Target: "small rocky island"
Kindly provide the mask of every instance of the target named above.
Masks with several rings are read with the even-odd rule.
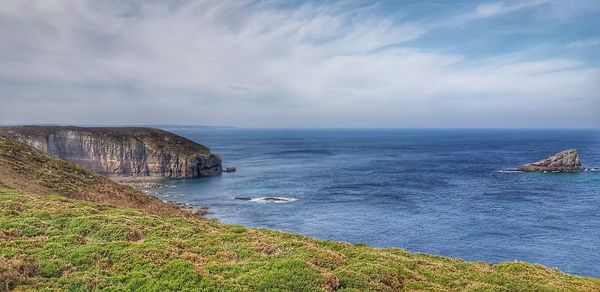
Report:
[[[517,170],[528,172],[577,172],[585,170],[582,166],[578,153],[576,149],[571,149],[562,151],[545,159],[535,162],[523,165]]]
[[[126,178],[189,178],[221,175],[223,171],[221,157],[211,153],[209,148],[183,137],[159,129],[138,127],[84,127],[62,126],[14,126],[10,127],[0,127],[0,135],[21,142],[50,155],[73,162],[87,169],[106,176]]]

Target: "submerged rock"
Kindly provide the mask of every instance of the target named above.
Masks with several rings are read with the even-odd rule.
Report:
[[[237,200],[248,201],[252,200],[252,198],[248,197],[236,197],[233,199]]]
[[[570,149],[558,153],[547,158],[539,161],[523,165],[517,170],[528,172],[577,172],[585,170],[582,166],[576,149]]]
[[[223,171],[229,173],[235,172],[237,171],[236,167],[228,167]]]

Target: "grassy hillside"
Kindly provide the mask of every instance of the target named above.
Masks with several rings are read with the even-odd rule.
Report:
[[[459,259],[409,253],[400,249],[383,249],[315,239],[276,231],[251,229],[183,215],[174,208],[127,187],[120,186],[71,164],[48,157],[19,143],[0,138],[0,216],[0,289],[33,290],[90,290],[94,289],[160,291],[419,291],[600,291],[600,280],[569,275],[539,265],[511,262],[494,265],[481,262],[465,262]]]
[[[24,144],[0,136],[0,186],[37,194],[61,194],[73,198],[84,199],[98,202],[109,203],[117,206],[141,208],[153,213],[166,214],[172,214],[179,213],[179,209],[162,202],[128,186],[118,184],[106,178],[86,170],[72,163],[51,157]]]
[[[344,243],[320,240],[275,231],[248,229],[244,227],[170,215],[151,215],[140,210],[123,208],[57,196],[26,195],[12,190],[0,190],[0,286],[27,290],[32,289],[136,289],[160,291],[202,290],[261,291],[269,290],[316,291],[367,291],[427,290],[518,291],[600,291],[600,281],[566,274],[538,265],[515,262],[494,265],[478,262],[467,262],[457,259],[409,253],[399,249],[382,249]]]

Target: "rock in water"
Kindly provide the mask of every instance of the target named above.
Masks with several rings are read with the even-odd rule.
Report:
[[[237,171],[236,167],[228,167],[223,171],[229,173],[235,172]]]
[[[584,169],[582,166],[576,149],[570,149],[558,153],[547,158],[533,163],[526,164],[520,167],[519,170],[529,172],[574,172],[583,171]]]

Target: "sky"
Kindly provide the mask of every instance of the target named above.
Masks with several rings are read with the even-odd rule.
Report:
[[[600,128],[600,0],[447,1],[443,0],[334,1],[166,0],[3,0],[0,6],[0,124],[150,125],[159,124],[216,125],[242,127],[319,128]]]

